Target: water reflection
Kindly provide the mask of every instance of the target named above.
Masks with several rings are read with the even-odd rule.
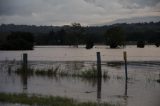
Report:
[[[8,65],[8,75],[11,76],[11,67],[12,66]]]
[[[21,77],[21,81],[23,86],[23,90],[27,90],[27,88],[28,78],[26,74],[22,74]]]
[[[21,74],[16,74],[12,72],[16,69],[16,65],[15,65],[10,68],[3,64],[1,65],[0,66],[0,79],[0,91],[3,92],[20,92],[39,94],[44,95],[63,96],[76,99],[76,100],[87,101],[92,101],[100,103],[103,102],[107,102],[120,103],[124,105],[125,106],[133,106],[133,105],[137,106],[136,102],[137,104],[138,102],[138,106],[152,106],[150,102],[148,101],[152,101],[153,104],[154,99],[154,98],[158,98],[159,96],[158,92],[160,91],[160,84],[155,81],[157,80],[154,80],[159,78],[159,71],[160,69],[158,65],[153,67],[147,68],[150,66],[139,66],[138,64],[134,65],[136,66],[130,65],[128,67],[129,78],[135,77],[133,81],[131,78],[128,82],[125,82],[124,71],[123,65],[119,70],[116,66],[114,67],[109,67],[105,65],[102,65],[103,72],[104,71],[109,71],[108,76],[109,74],[110,78],[104,79],[105,78],[99,79],[94,78],[96,79],[78,77],[68,76],[52,76],[30,75],[30,76],[25,73]],[[70,65],[66,65],[72,63],[64,63],[64,62],[60,65],[63,66],[59,68],[60,71],[67,70],[71,72],[81,69],[82,68],[78,65],[83,66],[82,64],[77,62],[79,64]],[[53,68],[59,65],[61,63],[54,63],[54,66],[51,62],[51,66],[53,66]],[[144,99],[143,103],[139,100]],[[85,64],[85,68],[89,65]],[[73,68],[69,68],[72,67],[73,65]],[[13,81],[14,78],[14,83]]]
[[[102,83],[102,79],[103,78],[99,77],[97,79],[97,99],[101,99],[101,89]]]
[[[29,78],[28,71],[30,70],[24,70],[20,75],[22,85],[23,91],[23,93],[26,93],[27,92],[28,84],[28,76]]]
[[[127,96],[128,92],[128,83],[129,82],[125,81],[125,91],[124,96],[128,97]]]
[[[120,69],[123,64],[123,63],[119,61],[120,62],[107,62],[107,66],[110,67],[117,68],[115,69]]]
[[[97,77],[97,101],[99,105],[101,102],[101,94],[102,82],[102,77]]]
[[[128,81],[125,81],[125,89],[124,98],[124,102],[125,106],[129,105],[128,104]]]

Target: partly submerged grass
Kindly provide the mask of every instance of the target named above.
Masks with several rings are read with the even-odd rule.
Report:
[[[98,77],[97,74],[97,70],[93,68],[91,69],[85,70],[78,74],[80,75],[77,76],[89,78],[94,78]]]
[[[67,98],[61,97],[45,96],[28,95],[26,94],[12,94],[4,93],[0,93],[0,102],[11,103],[16,103],[30,105],[36,105],[40,106],[38,105],[45,106],[96,106],[99,104],[92,102],[78,102],[75,100]],[[99,105],[106,106],[115,106],[115,105],[107,103],[102,103]]]
[[[45,69],[29,69],[26,71],[21,68],[17,69],[15,72],[18,74],[32,75],[43,76],[53,77],[56,76],[70,76],[75,77],[90,78],[95,78],[99,77],[97,75],[97,69],[93,68],[84,70],[77,73],[69,73],[57,70],[60,68],[58,67],[57,66],[54,70],[53,68],[44,70]],[[107,71],[105,71],[104,73],[103,71],[102,77],[105,79],[110,78]]]
[[[29,68],[26,70],[22,69],[24,68],[19,68],[15,71],[17,74],[21,74],[32,75],[45,76],[56,76],[58,73],[57,74],[58,70],[59,67],[54,68],[56,69],[50,68],[52,69],[43,70],[45,69],[35,69],[37,70]]]

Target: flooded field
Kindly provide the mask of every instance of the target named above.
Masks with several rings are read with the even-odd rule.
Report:
[[[138,48],[135,46],[127,46],[126,48],[122,49],[109,49],[109,47],[105,46],[94,46],[94,48],[86,51],[85,46],[79,46],[79,48],[76,48],[68,46],[36,46],[33,51],[0,51],[0,60],[21,60],[22,56],[22,53],[28,53],[28,57],[30,61],[36,61],[34,60],[41,61],[96,61],[96,52],[101,52],[102,61],[122,61],[123,59],[123,51],[127,51],[129,61],[159,61],[160,59],[160,48],[157,48],[153,45],[149,46],[144,47],[146,48]]]
[[[66,97],[75,99],[81,101],[106,102],[124,106],[160,106],[160,100],[159,102],[160,94],[160,85],[157,81],[160,77],[160,49],[152,46],[147,46],[141,49],[137,48],[134,46],[130,46],[124,49],[109,49],[104,46],[98,46],[90,50],[86,50],[83,46],[79,48],[63,47],[36,47],[34,51],[0,51],[0,92],[11,93],[20,93],[48,95]],[[43,70],[45,71],[49,69],[57,70],[57,73],[68,73],[63,75],[39,75],[41,74],[25,75],[17,74],[16,71],[21,65],[21,57],[22,53],[28,53],[29,63],[29,67],[35,70]],[[108,77],[103,77],[100,83],[97,82],[97,79],[93,78],[87,78],[79,76],[73,76],[77,73],[86,72],[84,71],[96,69],[96,54],[97,50],[101,52],[102,64],[102,73],[106,73]],[[123,51],[127,51],[128,55],[128,84],[125,83],[125,73],[123,59]],[[0,103],[3,105],[10,106],[13,104],[8,104]]]

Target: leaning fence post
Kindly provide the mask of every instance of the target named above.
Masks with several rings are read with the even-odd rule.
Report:
[[[127,52],[125,50],[123,53],[125,65],[125,78],[127,82],[128,78],[127,67]]]
[[[23,61],[22,66],[23,70],[25,70],[26,72],[28,65],[28,61],[27,57],[28,57],[27,53],[24,53],[23,56]]]

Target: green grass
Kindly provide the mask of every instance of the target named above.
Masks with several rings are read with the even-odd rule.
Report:
[[[75,100],[67,98],[62,97],[46,96],[40,96],[23,94],[12,94],[4,93],[0,93],[0,102],[9,103],[16,103],[30,105],[36,105],[40,106],[38,105],[45,106],[96,106],[99,104],[92,102],[78,102]],[[117,106],[112,104],[106,103],[101,103],[101,106]]]

